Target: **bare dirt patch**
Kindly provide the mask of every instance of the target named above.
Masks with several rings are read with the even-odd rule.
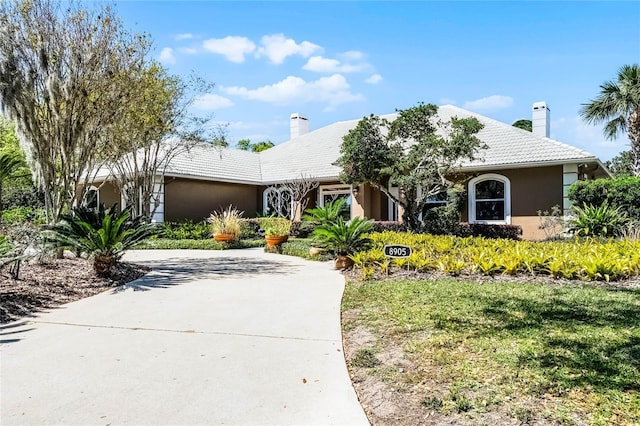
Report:
[[[127,263],[118,263],[115,268],[110,278],[100,278],[95,275],[91,262],[81,258],[67,258],[54,260],[49,263],[22,263],[18,280],[13,280],[6,272],[0,271],[0,324],[14,321],[30,314],[97,294],[111,288],[119,286],[139,278],[148,272],[149,268],[145,266]]]

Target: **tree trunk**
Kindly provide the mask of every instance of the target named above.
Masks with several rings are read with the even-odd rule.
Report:
[[[632,174],[635,176],[640,177],[640,111],[636,110],[631,112],[628,119],[628,133],[630,141],[632,162]]]
[[[94,270],[97,276],[102,277],[109,277],[111,274],[111,270],[115,264],[115,260],[112,256],[104,255],[96,255],[93,264]]]

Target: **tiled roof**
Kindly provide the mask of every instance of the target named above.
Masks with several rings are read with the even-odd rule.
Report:
[[[223,149],[206,146],[200,146],[173,159],[170,175],[182,175],[222,181],[264,184],[278,183],[305,175],[323,181],[336,179],[341,169],[334,164],[339,157],[343,136],[357,125],[359,119],[335,123],[300,136],[257,154],[250,152],[232,149]],[[530,132],[512,126],[451,105],[439,106],[438,115],[442,120],[447,121],[454,116],[461,118],[476,117],[484,126],[477,136],[489,147],[485,150],[481,150],[476,160],[461,164],[462,170],[474,170],[493,168],[539,166],[546,164],[554,164],[584,162],[596,162],[597,158],[590,153],[552,139],[536,136]],[[398,115],[391,114],[382,117],[392,120]]]
[[[478,133],[478,137],[489,147],[485,150],[481,150],[476,161],[464,163],[462,167],[469,170],[502,166],[509,166],[520,167],[528,165],[537,165],[541,163],[569,163],[583,161],[597,161],[596,157],[592,154],[577,148],[549,138],[537,136],[530,132],[450,105],[439,107],[439,116],[445,121],[454,116],[461,118],[476,117],[485,127]]]
[[[166,174],[173,176],[182,176],[229,182],[246,183],[261,183],[260,157],[257,153],[234,149],[226,149],[203,144],[192,147],[188,152],[183,152],[171,160]]]

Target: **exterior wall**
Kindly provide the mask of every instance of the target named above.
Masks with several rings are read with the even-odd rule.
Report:
[[[244,212],[244,217],[254,217],[261,206],[259,199],[263,195],[258,186],[230,183],[214,182],[190,179],[165,177],[165,221],[179,221],[188,219],[198,221],[207,218],[213,211],[223,209],[231,205]]]
[[[555,205],[563,206],[563,166],[558,166],[490,171],[485,173],[496,173],[507,177],[511,184],[511,224],[521,226],[523,230],[523,239],[535,240],[544,238],[544,232],[538,229],[539,221],[537,210],[549,210]],[[468,221],[468,205],[463,212],[463,221]]]
[[[352,217],[365,217],[376,220],[387,220],[388,216],[388,210],[387,197],[379,190],[367,184],[358,186],[358,194],[354,198],[352,210]]]

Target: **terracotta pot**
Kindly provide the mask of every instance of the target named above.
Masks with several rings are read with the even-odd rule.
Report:
[[[275,236],[267,236],[265,237],[268,247],[273,247],[281,244],[287,241],[288,241],[288,235],[277,235]]]
[[[214,240],[217,242],[227,242],[231,241],[235,238],[235,234],[229,233],[222,233],[218,234],[214,234]]]
[[[335,269],[342,270],[352,267],[354,265],[354,261],[350,258],[346,256],[338,255],[334,262],[335,268]]]

